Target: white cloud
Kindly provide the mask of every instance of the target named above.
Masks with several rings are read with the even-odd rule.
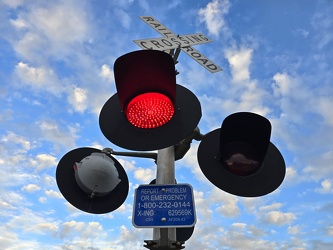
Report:
[[[45,91],[57,96],[59,96],[64,90],[57,78],[53,70],[52,69],[48,69],[44,67],[33,67],[26,63],[20,62],[15,66],[15,71],[21,82],[25,85],[29,86],[33,90],[39,92],[43,92]]]
[[[293,226],[289,226],[288,229],[288,233],[294,235],[296,235],[300,233],[301,231],[301,227],[300,225],[297,225]]]
[[[311,88],[303,83],[307,80],[299,76],[295,75],[291,75],[287,73],[276,73],[273,77],[274,81],[272,85],[273,92],[275,97],[279,98],[280,102],[280,106],[285,117],[288,118],[289,122],[303,123],[306,116],[312,112],[314,112],[322,116],[329,126],[333,126],[333,117],[330,111],[330,108],[333,104],[332,98],[329,95],[330,91],[323,95],[321,93],[322,90],[317,88]]]
[[[275,81],[273,85],[274,94],[277,96],[283,96],[288,95],[293,93],[292,91],[294,87],[298,87],[294,84],[298,85],[289,75],[282,73],[278,73],[273,76],[273,80]]]
[[[256,81],[251,81],[247,83],[247,85],[246,89],[240,96],[240,102],[238,106],[238,110],[245,111],[243,110],[249,111],[265,116],[271,111],[269,107],[265,106],[264,104],[267,98],[267,94],[266,91],[259,86]]]
[[[246,198],[242,198],[239,200],[243,203],[242,204],[247,212],[252,214],[256,214],[259,207],[263,206],[263,204],[265,204],[264,198],[262,196],[260,197]]]
[[[127,210],[129,205],[126,205],[124,202],[116,211],[115,209],[115,213],[121,213]]]
[[[66,130],[59,127],[59,126],[56,122],[52,121],[41,121],[36,124],[39,126],[44,140],[48,140],[54,143],[54,145],[58,150],[59,145],[66,148],[74,148],[75,146],[75,139],[77,138],[77,134],[78,130],[76,127],[72,127],[68,126]]]
[[[70,88],[68,96],[68,101],[73,107],[75,111],[82,113],[86,110],[88,105],[87,100],[87,90],[84,89],[79,87],[73,87],[75,88]]]
[[[77,208],[73,206],[73,205],[66,201],[64,204],[65,204],[66,208],[71,214],[71,216],[75,216],[74,217],[78,215],[82,215],[83,212]]]
[[[51,41],[55,42],[60,45],[65,43],[69,43],[77,41],[82,41],[85,37],[87,31],[87,27],[86,20],[84,17],[85,13],[80,12],[80,8],[79,5],[71,6],[71,3],[66,3],[64,0],[63,4],[59,4],[51,6],[47,8],[39,8],[33,9],[29,16],[29,20],[34,27],[37,31],[41,32]]]
[[[333,236],[333,225],[331,225],[327,227],[326,234],[329,236]]]
[[[223,109],[229,112],[233,112],[246,111],[253,112],[265,116],[272,110],[269,107],[265,105],[270,94],[262,87],[260,85],[257,80],[251,78],[250,72],[250,68],[252,60],[253,49],[251,48],[242,47],[238,49],[234,48],[230,48],[225,51],[225,55],[230,65],[232,74],[232,79],[231,79],[233,83],[228,90],[228,95],[233,98],[225,98],[221,100]]]
[[[30,166],[30,155],[28,155],[28,151],[35,149],[35,142],[26,136],[22,136],[12,132],[8,132],[0,137],[0,182],[2,187],[20,187],[27,184],[31,183],[35,183],[38,179],[37,175],[32,172],[27,172],[26,166]]]
[[[15,8],[23,4],[25,0],[2,0],[2,4],[3,3],[7,5],[12,8]]]
[[[196,179],[201,182],[206,183],[210,183],[204,175],[201,170],[198,164],[197,159],[197,151],[199,144],[195,143],[193,143],[192,142],[191,147],[187,153],[184,157],[180,162],[181,165],[189,169]]]
[[[14,207],[7,202],[1,199],[0,200],[0,207],[2,210],[7,209],[14,209]]]
[[[108,80],[109,81],[113,82],[114,80],[114,75],[113,70],[111,70],[110,66],[106,64],[103,64],[101,68],[100,73],[101,77]]]
[[[25,152],[31,149],[31,143],[26,137],[18,135],[12,132],[8,132],[7,134],[2,136],[1,139],[1,144],[4,144],[7,150],[11,148],[10,144],[11,145],[19,145],[19,148],[15,147],[17,152]],[[12,152],[13,154],[13,151]]]
[[[19,236],[16,233],[9,231],[7,227],[1,225],[0,228],[0,240],[2,248],[7,249],[11,249],[8,247],[12,247],[14,245],[18,246],[17,242],[20,240],[18,240]]]
[[[273,92],[279,103],[279,107],[281,110],[281,115],[278,120],[273,121],[274,132],[275,136],[283,140],[292,154],[300,158],[304,159],[302,166],[299,166],[299,160],[295,158],[294,166],[287,170],[287,182],[293,181],[298,184],[301,181],[318,180],[332,176],[332,167],[333,152],[329,146],[321,140],[323,134],[325,137],[325,141],[329,141],[333,138],[332,129],[332,116],[329,108],[332,102],[329,97],[331,92],[329,89],[309,85],[306,77],[284,73],[276,73],[273,77],[274,82],[272,85]],[[311,147],[305,147],[305,145],[311,145]],[[301,178],[292,178],[297,176]]]
[[[238,82],[248,80],[250,79],[250,74],[249,67],[250,67],[253,50],[249,48],[241,48],[238,50],[234,49],[230,49],[225,52],[227,53],[225,53],[231,67],[233,79],[234,82]]]
[[[138,180],[144,183],[149,184],[154,178],[155,180],[155,171],[150,168],[146,168],[138,167],[134,172],[134,177]]]
[[[98,222],[94,222],[94,221],[86,223],[87,222],[80,222],[72,220],[72,221],[62,223],[59,228],[59,234],[61,239],[68,238],[75,236],[79,236],[83,238],[95,238],[97,239],[105,236],[106,234],[103,229],[103,226]]]
[[[46,190],[45,193],[46,195],[53,198],[62,199],[63,197],[61,193],[53,190]]]
[[[259,207],[259,211],[266,212],[273,210],[281,209],[280,208],[284,205],[280,203],[274,203],[266,206],[263,206]]]
[[[73,107],[70,109],[81,113],[91,108],[94,113],[99,114],[101,108],[110,95],[105,89],[103,78],[107,81],[112,81],[113,77],[113,73],[109,66],[103,65],[101,71],[102,80],[97,79],[102,84],[95,83],[92,88],[91,81],[96,81],[95,75],[99,73],[93,57],[95,52],[87,53],[86,49],[93,41],[92,37],[96,36],[97,28],[92,28],[95,22],[90,22],[89,18],[90,12],[85,10],[88,3],[83,3],[76,0],[71,1],[49,2],[42,5],[35,3],[24,11],[19,9],[16,16],[10,20],[11,25],[15,28],[12,37],[9,41],[13,46],[22,61],[17,64],[15,70],[15,74],[17,78],[14,82],[15,88],[28,87],[33,92],[38,94],[47,92],[58,97],[62,95],[66,95],[68,103]],[[78,70],[82,73],[78,76],[61,76],[64,71],[57,71],[58,62],[66,69]],[[121,18],[125,25],[129,25],[129,20]],[[71,83],[73,80],[83,86],[77,86]],[[76,61],[73,64],[71,60]],[[114,87],[112,85],[110,92]],[[91,70],[96,71],[92,73]]]
[[[286,168],[286,173],[285,178],[283,182],[285,184],[295,184],[295,183],[300,181],[299,177],[299,173],[297,171],[294,167],[291,166]]]
[[[205,221],[206,221],[212,218],[213,212],[210,208],[210,204],[208,204],[207,199],[204,195],[204,192],[194,190],[194,196],[195,202],[196,212],[200,214]]]
[[[47,198],[43,197],[39,197],[38,200],[39,202],[43,204],[44,203],[47,201]]]
[[[41,214],[40,212],[35,212],[31,210],[27,209],[22,209],[19,214],[17,214],[10,219],[6,224],[6,225],[11,227],[12,228],[19,229],[23,231],[24,232],[28,232],[38,234],[43,234],[50,233],[54,236],[57,231],[58,227],[56,222],[50,221],[48,221],[46,217],[45,219],[45,214]]]
[[[99,116],[101,110],[106,101],[112,96],[112,92],[106,91],[103,86],[102,88],[98,89],[91,90],[88,92],[89,96],[88,95],[89,103],[89,107],[93,113],[97,116]],[[112,85],[111,87],[110,85],[110,89],[114,89],[116,85]]]
[[[247,229],[248,232],[255,238],[262,238],[268,233],[265,230],[265,229],[258,228],[257,226],[253,225],[249,225]]]
[[[286,213],[279,211],[274,210],[269,212],[264,215],[263,216],[263,222],[268,224],[283,225],[290,224],[295,218],[296,220],[296,215],[290,212],[286,212]]]
[[[42,170],[46,168],[55,167],[57,163],[57,158],[51,155],[47,154],[39,154],[34,158],[36,159],[30,159],[30,164],[38,170]]]
[[[6,164],[5,168],[0,168],[0,182],[2,187],[17,187],[25,184],[28,182],[34,182],[35,180],[39,178],[34,174],[25,172],[21,167],[24,166],[25,160],[26,159],[22,157],[18,162],[15,158],[14,161],[10,162],[6,162]],[[13,167],[17,167],[19,168],[17,172],[13,171]],[[14,158],[16,157],[12,157],[10,158]]]
[[[16,29],[20,29],[27,28],[27,24],[26,23],[23,19],[19,18],[15,19],[11,19],[10,22]]]
[[[17,192],[12,191],[8,191],[8,192],[2,195],[3,202],[5,202],[2,204],[6,204],[6,207],[13,208],[18,209],[16,208],[20,208],[28,201],[24,198],[26,197],[22,195]]]
[[[113,246],[117,246],[115,248],[115,250],[139,249],[141,249],[143,244],[143,239],[151,239],[152,237],[152,230],[149,230],[137,228],[133,228],[132,226],[128,227],[124,225],[119,225],[121,226],[114,227],[114,230],[120,233],[117,237],[113,238],[112,237]]]
[[[237,230],[243,231],[247,226],[247,224],[243,223],[234,223],[230,226],[234,227],[232,228],[236,230],[239,231]]]
[[[214,36],[218,37],[222,29],[226,24],[225,23],[224,16],[229,12],[230,4],[228,0],[211,0],[213,1],[209,2],[205,8],[201,8],[198,12],[200,22],[205,22],[207,28],[210,34],[214,35]]]
[[[309,166],[304,167],[303,170],[303,174],[305,174],[312,180],[319,180],[323,178],[332,177],[333,175],[332,169],[333,155],[333,151],[329,151],[319,155],[315,155],[313,161],[312,159],[309,165]]]
[[[42,179],[43,181],[43,185],[52,186],[54,186],[56,182],[55,178],[52,176],[48,175],[44,175]]]
[[[333,116],[331,111],[331,107],[333,107],[333,101],[331,97],[327,96],[320,96],[322,97],[318,97],[318,99],[316,107],[315,107],[318,113],[324,118],[328,125],[333,127]]]
[[[202,249],[206,250],[213,249],[220,249],[222,245],[224,249],[237,249],[241,250],[246,249],[255,249],[266,250],[277,249],[279,245],[276,242],[265,239],[264,238],[268,233],[252,225],[248,225],[247,223],[239,222],[233,222],[229,228],[224,228],[224,230],[220,228],[212,227],[201,230],[200,238],[209,243],[201,246],[199,242],[194,241],[190,241],[191,245],[193,249]]]
[[[326,179],[325,180],[321,182],[321,185],[324,191],[328,192],[332,190],[332,180]]]
[[[37,224],[35,228],[36,231],[39,232],[51,232],[54,236],[57,232],[59,227],[58,226],[55,222],[49,223],[51,222],[43,222],[38,224]]]
[[[29,185],[25,185],[23,188],[22,186],[22,190],[23,190],[30,193],[35,192],[41,189],[40,187],[35,184],[28,184]]]
[[[236,217],[240,214],[240,210],[237,204],[238,202],[238,197],[227,193],[217,188],[215,188],[211,191],[210,198],[210,204],[216,204],[218,205],[216,209],[216,211],[222,214],[223,216],[228,217]]]
[[[102,106],[110,96],[110,93],[98,88],[89,86],[85,88],[77,86],[71,83],[69,79],[64,78],[60,80],[53,70],[46,67],[33,67],[26,63],[20,62],[15,66],[15,73],[20,81],[15,86],[20,89],[22,86],[27,86],[35,93],[43,93],[47,92],[57,97],[61,97],[64,93],[67,97],[67,101],[75,112],[82,113],[91,107],[98,115]],[[111,70],[108,66],[104,64],[101,69],[100,76],[108,82],[114,80],[113,72]]]
[[[333,193],[333,180],[331,179],[324,179],[321,183],[321,188],[317,188],[316,191],[320,193],[325,194]]]
[[[80,45],[85,41],[90,40],[88,35],[90,27],[86,16],[87,12],[84,9],[85,4],[80,4],[75,1],[61,1],[61,3],[57,2],[50,2],[42,7],[37,5],[34,6],[26,12],[22,12],[18,19],[14,19],[10,22],[16,27],[26,27],[20,33],[21,39],[14,44],[15,50],[25,58],[29,60],[43,62],[43,57],[52,55],[58,57],[64,56],[72,53],[71,48],[76,45]]]
[[[121,158],[117,159],[118,161],[122,166],[125,170],[126,172],[135,170],[136,168],[135,166],[136,162],[134,160],[130,161],[129,161],[124,158]]]

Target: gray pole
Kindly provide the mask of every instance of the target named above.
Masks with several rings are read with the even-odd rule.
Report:
[[[166,148],[158,150],[157,161],[156,184],[175,184],[175,156],[174,145]],[[169,240],[176,241],[176,228],[153,228],[153,240],[160,240],[160,246],[169,246]]]
[[[158,150],[157,159],[156,184],[175,184],[175,149],[174,145],[166,148]],[[159,240],[160,246],[169,246],[169,241],[176,241],[176,228],[153,228],[153,240]],[[170,51],[171,56],[173,56],[174,61],[175,65],[180,52],[180,48],[177,48],[175,56],[174,54],[174,50]],[[176,74],[178,73],[176,70]]]

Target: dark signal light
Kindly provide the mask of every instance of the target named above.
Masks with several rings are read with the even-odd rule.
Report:
[[[197,154],[200,168],[209,181],[217,187],[227,192],[238,196],[249,197],[256,197],[265,195],[273,191],[280,186],[285,176],[286,169],[284,160],[278,149],[270,142],[271,124],[266,118],[256,114],[248,112],[238,112],[230,115],[224,120],[220,129],[216,129],[205,135],[199,146]]]
[[[56,179],[59,190],[67,201],[77,208],[88,213],[97,214],[109,213],[119,208],[124,203],[129,191],[129,183],[127,175],[123,167],[115,158],[103,151],[93,148],[85,147],[75,149],[69,152],[62,157],[59,162],[56,169]]]
[[[248,176],[258,171],[265,156],[270,142],[271,126],[270,122],[265,118],[257,114],[246,112],[239,112],[241,113],[230,114],[223,122],[221,128],[222,133],[220,135],[220,160],[223,166],[231,173],[241,176]]]

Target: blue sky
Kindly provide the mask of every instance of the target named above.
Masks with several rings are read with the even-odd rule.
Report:
[[[100,110],[109,97],[115,93],[113,66],[115,59],[126,53],[140,49],[132,40],[162,36],[142,21],[138,16],[153,16],[177,34],[203,33],[214,42],[194,47],[225,70],[212,74],[182,52],[179,57],[177,82],[193,91],[200,100],[203,115],[198,126],[203,134],[219,127],[226,116],[237,111],[251,111],[267,117],[273,125],[271,140],[280,150],[286,161],[287,173],[283,184],[271,194],[256,198],[244,198],[231,195],[214,187],[202,174],[196,159],[198,142],[194,141],[190,150],[184,158],[176,162],[176,177],[178,182],[193,185],[197,211],[197,222],[194,234],[184,245],[191,250],[215,249],[333,249],[333,243],[333,84],[333,2],[329,0],[279,1],[202,0],[198,1],[180,0],[121,0],[117,1],[55,0],[0,0],[0,7],[0,198],[0,249],[46,249],[50,250],[71,249],[110,250],[143,249],[143,240],[152,238],[152,229],[137,229],[132,226],[131,219],[134,189],[141,184],[146,184],[155,178],[156,167],[153,160],[123,157],[116,157],[126,170],[130,183],[130,191],[127,200],[119,209],[109,214],[95,215],[82,212],[70,205],[61,195],[55,181],[56,165],[63,155],[74,148],[87,146],[101,149],[105,147],[122,150],[108,141],[99,129],[98,118]]]

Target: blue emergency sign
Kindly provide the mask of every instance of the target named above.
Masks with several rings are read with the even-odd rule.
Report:
[[[140,228],[152,228],[175,227],[191,227],[195,225],[196,221],[196,217],[192,186],[188,184],[166,184],[164,185],[140,185],[135,192],[133,213],[132,220],[134,226]]]

